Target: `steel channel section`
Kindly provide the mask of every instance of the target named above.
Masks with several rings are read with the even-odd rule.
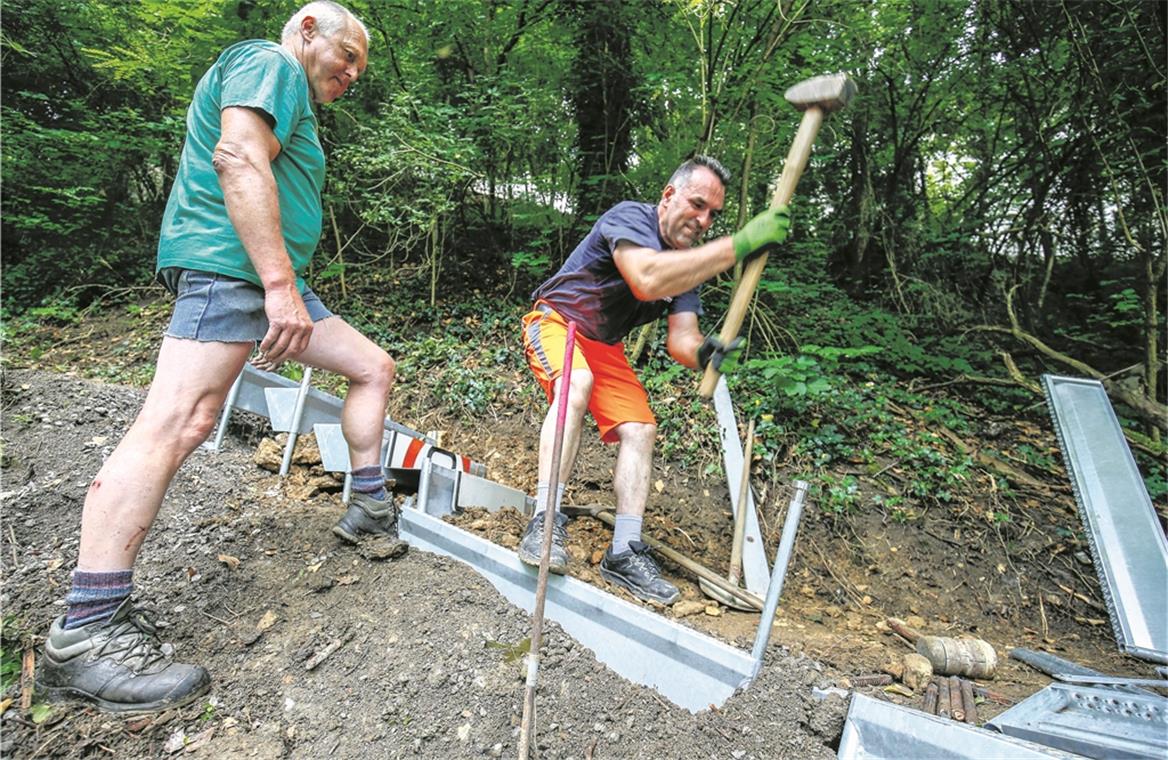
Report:
[[[567,576],[552,575],[549,579],[544,614],[620,676],[655,689],[672,702],[692,712],[722,705],[738,688],[746,684],[752,673],[753,661],[749,654],[611,595],[591,585]],[[515,553],[414,508],[404,510],[401,515],[399,525],[400,536],[415,548],[459,559],[488,580],[506,599],[529,613],[533,610],[537,570],[521,563]],[[438,483],[426,485],[426,493],[438,493]]]
[[[1168,663],[1168,541],[1157,519],[1142,478],[1102,384],[1093,380],[1046,375],[1042,376],[1053,423],[1076,498],[1115,633],[1121,649],[1130,654],[1159,663]]]
[[[1004,734],[1091,757],[1104,758],[1168,758],[1168,699],[1150,693],[1121,691],[1112,688],[1054,683],[989,721],[986,726]]]
[[[723,450],[724,463],[733,515],[737,515],[739,508],[738,502],[743,463],[743,445],[738,432],[738,427],[725,377],[720,376],[714,391],[713,398]],[[760,597],[766,596],[770,579],[770,573],[760,532],[752,490],[747,488],[746,505],[746,522],[742,550],[743,576],[746,588]]]
[[[1059,758],[1078,758],[1082,756],[986,730],[858,694],[853,694],[837,754],[839,760],[903,760],[907,758],[967,758],[974,760],[1011,758],[1021,760]]]

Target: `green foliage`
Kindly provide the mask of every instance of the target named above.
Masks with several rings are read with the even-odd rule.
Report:
[[[22,655],[27,643],[27,634],[20,629],[15,618],[9,614],[0,618],[0,693],[6,691],[19,680],[22,669]]]

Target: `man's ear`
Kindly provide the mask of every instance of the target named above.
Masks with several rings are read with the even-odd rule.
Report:
[[[310,41],[317,35],[317,22],[314,16],[305,16],[302,20],[300,30],[302,36],[306,41]]]
[[[669,184],[664,188],[661,199],[664,202],[668,202],[676,193],[676,188],[671,184]]]

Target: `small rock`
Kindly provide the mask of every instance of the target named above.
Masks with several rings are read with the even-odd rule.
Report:
[[[371,561],[381,561],[399,558],[407,553],[409,547],[407,543],[398,539],[380,536],[362,541],[358,550],[362,557]]]
[[[706,606],[706,602],[695,600],[683,600],[675,603],[672,607],[672,613],[675,618],[682,618],[697,614],[704,612]]]
[[[469,738],[471,727],[469,722],[458,727],[456,732],[459,741],[463,743],[467,742]]]
[[[733,760],[741,760],[741,758],[745,757],[747,753],[743,750],[735,750],[731,753]]]
[[[832,696],[839,697],[846,700],[850,694],[847,690],[837,687],[830,687],[826,688],[812,687],[811,692],[812,697],[818,701],[823,701]]]
[[[716,617],[721,616],[723,612],[722,608],[716,604],[710,604],[712,605],[705,606],[703,611],[707,616]]]
[[[910,653],[903,656],[903,663],[904,667],[902,681],[909,688],[915,691],[926,685],[933,675],[933,668],[931,663],[925,656],[915,653]]]

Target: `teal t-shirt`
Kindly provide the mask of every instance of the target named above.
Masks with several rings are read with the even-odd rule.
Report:
[[[227,48],[199,82],[187,114],[187,132],[176,177],[163,216],[156,269],[160,273],[170,268],[208,270],[263,286],[227,215],[223,194],[211,157],[221,135],[221,109],[232,106],[251,107],[267,114],[282,149],[271,165],[276,182],[284,241],[301,290],[306,287],[300,276],[308,264],[320,238],[322,223],[321,193],[325,175],[325,163],[305,73],[298,61],[278,44],[254,39]]]

